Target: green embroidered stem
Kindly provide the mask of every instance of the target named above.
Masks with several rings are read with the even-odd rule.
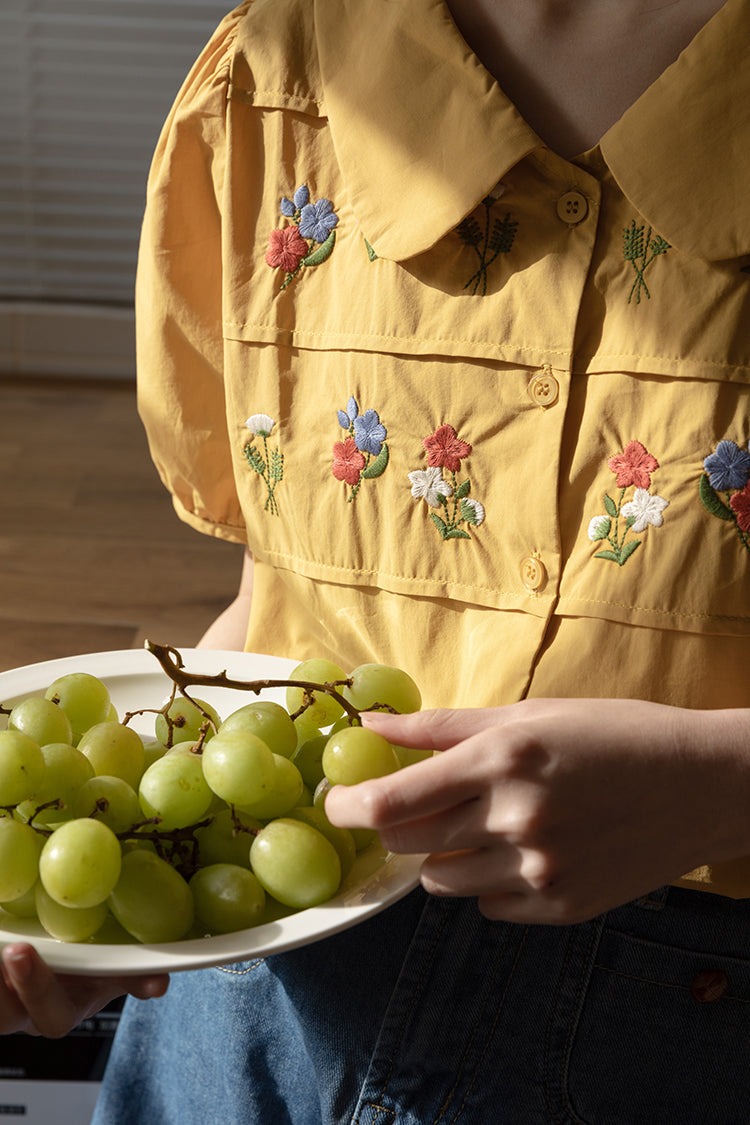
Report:
[[[652,229],[650,225],[644,239],[645,224],[636,228],[635,220],[631,220],[631,226],[623,230],[624,240],[623,255],[626,261],[630,261],[635,273],[635,278],[628,297],[629,305],[635,296],[635,304],[640,304],[642,291],[649,300],[651,295],[645,280],[644,273],[657,257],[663,255],[671,248],[669,243],[660,236],[654,236],[652,242]]]

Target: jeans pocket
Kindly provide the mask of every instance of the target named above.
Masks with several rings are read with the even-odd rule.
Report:
[[[580,1125],[611,1125],[615,1121],[633,1125],[707,1125],[735,1125],[747,1121],[750,1099],[750,962],[736,957],[670,945],[606,928],[601,922],[578,930],[573,936],[547,1039],[546,1074],[548,1106],[552,1120]]]

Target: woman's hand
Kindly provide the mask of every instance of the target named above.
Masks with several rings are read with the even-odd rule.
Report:
[[[128,993],[142,999],[164,995],[170,979],[165,974],[139,977],[90,977],[54,974],[30,945],[19,942],[6,945],[2,951],[0,986],[0,1035],[20,1031],[52,1038],[61,1037],[116,997]]]
[[[350,787],[334,786],[327,799],[326,811],[335,825],[376,828],[385,847],[397,853],[429,853],[422,868],[422,884],[434,895],[478,896],[480,910],[488,917],[512,921],[566,924],[585,920],[675,879],[697,866],[750,853],[750,731],[747,711],[695,712],[638,700],[531,700],[497,709],[420,712],[412,715],[369,714],[364,722],[395,744],[437,750],[441,753],[389,776]]]

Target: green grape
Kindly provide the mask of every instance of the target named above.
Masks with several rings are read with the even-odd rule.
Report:
[[[375,663],[369,663],[358,666],[348,678],[350,682],[342,691],[342,695],[360,711],[371,709],[375,703],[386,705],[400,713],[411,713],[421,709],[421,694],[416,684],[408,674],[400,669]]]
[[[4,901],[0,902],[0,907],[8,913],[20,918],[35,918],[37,914],[36,905],[36,891],[37,881],[22,895],[10,901]]]
[[[169,747],[177,741],[197,741],[204,726],[206,727],[205,741],[209,740],[222,723],[217,711],[208,703],[199,699],[193,701],[184,697],[179,697],[174,700],[165,714],[158,714],[155,721],[155,738]],[[170,728],[167,715],[173,727],[170,737]]]
[[[92,818],[100,821],[109,827],[115,833],[127,832],[133,825],[142,821],[143,817],[137,793],[133,788],[120,778],[102,775],[90,778],[81,785],[73,801],[72,814],[79,818]]]
[[[0,807],[9,808],[34,797],[42,782],[45,767],[41,747],[27,735],[17,730],[0,730]]]
[[[140,942],[153,943],[178,941],[188,933],[194,921],[194,905],[189,886],[182,877],[170,864],[148,849],[137,848],[123,855],[120,877],[109,898],[110,910],[122,927]]]
[[[299,820],[316,829],[329,840],[336,850],[341,864],[341,878],[346,878],[354,863],[357,851],[352,833],[349,829],[336,827],[329,821],[323,809],[312,807],[297,807],[287,814],[290,818]]]
[[[259,701],[242,707],[228,716],[223,722],[220,728],[222,732],[230,730],[248,730],[260,738],[275,753],[287,758],[291,757],[297,745],[297,731],[289,713],[280,705],[271,701]]]
[[[167,751],[166,745],[157,739],[149,740],[144,743],[144,772],[155,761],[164,756]]]
[[[107,719],[110,713],[111,703],[108,689],[104,683],[95,676],[82,672],[65,674],[53,682],[45,693],[45,698],[59,704],[70,720],[75,741],[90,727]]]
[[[289,675],[289,680],[301,680],[321,684],[333,684],[339,681],[345,681],[347,677],[342,668],[333,662],[322,659],[311,659],[298,664]],[[313,694],[313,703],[305,709],[311,723],[315,723],[319,728],[327,726],[336,720],[343,712],[342,706],[328,694],[319,692]],[[287,709],[291,714],[297,711],[303,706],[305,689],[296,687],[287,687],[286,692],[286,701]]]
[[[95,774],[89,759],[69,743],[59,743],[53,742],[41,747],[45,768],[40,785],[32,799],[18,805],[18,812],[27,820],[34,819],[34,825],[46,827],[66,821],[77,815],[74,811],[75,797],[81,786]],[[54,806],[35,811],[49,802],[55,802]]]
[[[357,853],[363,851],[377,840],[377,832],[371,829],[357,828],[347,829],[352,835]],[[325,800],[328,793],[333,786],[329,779],[324,777],[315,790],[313,797],[313,807],[325,811]]]
[[[230,809],[225,808],[212,817],[211,822],[204,827],[196,829],[194,834],[198,844],[200,864],[204,866],[221,863],[250,867],[250,847],[255,834],[262,828],[262,821],[235,810],[234,815]]]
[[[48,895],[61,905],[78,908],[89,908],[105,901],[117,882],[121,864],[121,846],[115,834],[104,824],[94,819],[80,818],[65,823],[53,831],[44,844],[39,861],[39,875],[43,886]]]
[[[78,743],[78,749],[90,760],[96,775],[113,776],[120,777],[133,788],[137,788],[144,768],[145,753],[143,742],[137,732],[122,724],[105,721],[94,725],[85,732]]]
[[[108,916],[108,908],[106,902],[85,908],[75,908],[58,903],[46,892],[42,883],[38,881],[35,888],[35,903],[38,919],[45,931],[58,940],[69,942],[79,942],[89,940],[100,930]]]
[[[201,819],[206,813],[212,801],[212,793],[205,779],[200,755],[181,751],[177,748],[170,751],[151,765],[141,778],[138,796],[141,809],[145,818],[159,817],[160,821],[159,829],[166,831],[187,827]]]
[[[299,747],[305,742],[317,736],[321,735],[321,730],[315,721],[315,715],[311,716],[307,710],[298,716],[293,721],[297,735],[297,747]]]
[[[117,709],[113,703],[111,703],[105,721],[114,722],[120,722],[119,717]]]
[[[278,818],[267,824],[253,841],[250,854],[252,870],[267,893],[283,904],[298,909],[304,909],[322,904],[335,894],[341,882],[341,866],[338,854],[329,840],[313,827],[293,818]]]
[[[302,793],[297,803],[297,807],[313,807],[313,789],[312,789],[303,783]]]
[[[263,888],[255,875],[246,867],[224,863],[218,863],[203,868],[196,872],[191,879],[189,885],[194,901],[196,919],[206,927],[210,933],[221,934],[246,929],[258,924],[265,906],[266,898]]]
[[[395,745],[392,747],[398,759],[400,768],[415,764],[433,756],[433,751]]]
[[[0,822],[0,901],[12,901],[22,896],[34,886],[38,875],[42,838],[29,825],[8,817],[1,817]]]
[[[308,739],[299,746],[292,756],[292,761],[298,768],[305,784],[314,790],[324,776],[322,764],[322,753],[330,735],[318,733],[313,737]]]
[[[390,743],[380,735],[373,731],[363,727],[348,727],[330,736],[324,750],[322,760],[325,776],[334,784],[350,785],[395,772],[399,767],[398,758]]]
[[[217,734],[203,749],[203,767],[205,779],[213,792],[230,804],[245,808],[264,798],[275,787],[276,769],[273,753],[260,738],[248,731],[228,731]]]
[[[52,701],[39,697],[28,697],[15,705],[11,711],[8,721],[8,728],[18,730],[26,734],[41,747],[50,743],[71,743],[73,736],[70,721],[64,711]]]
[[[251,804],[239,806],[243,813],[265,821],[282,815],[297,805],[302,795],[304,784],[299,771],[293,763],[281,755],[274,755],[275,776],[272,789],[264,798]]]

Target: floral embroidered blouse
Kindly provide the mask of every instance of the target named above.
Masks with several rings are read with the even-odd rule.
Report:
[[[350,667],[371,659],[402,666],[419,680],[426,705],[500,705],[529,696],[629,696],[706,709],[748,705],[750,626],[750,75],[746,62],[750,9],[745,0],[730,0],[591,152],[567,162],[543,145],[465,44],[441,0],[343,5],[332,0],[253,0],[226,17],[183,86],[158,144],[149,183],[137,288],[140,407],[154,459],[180,516],[200,531],[248,544],[257,564],[247,649],[301,659],[322,655]],[[688,874],[682,882],[737,896],[750,895],[750,858]]]

